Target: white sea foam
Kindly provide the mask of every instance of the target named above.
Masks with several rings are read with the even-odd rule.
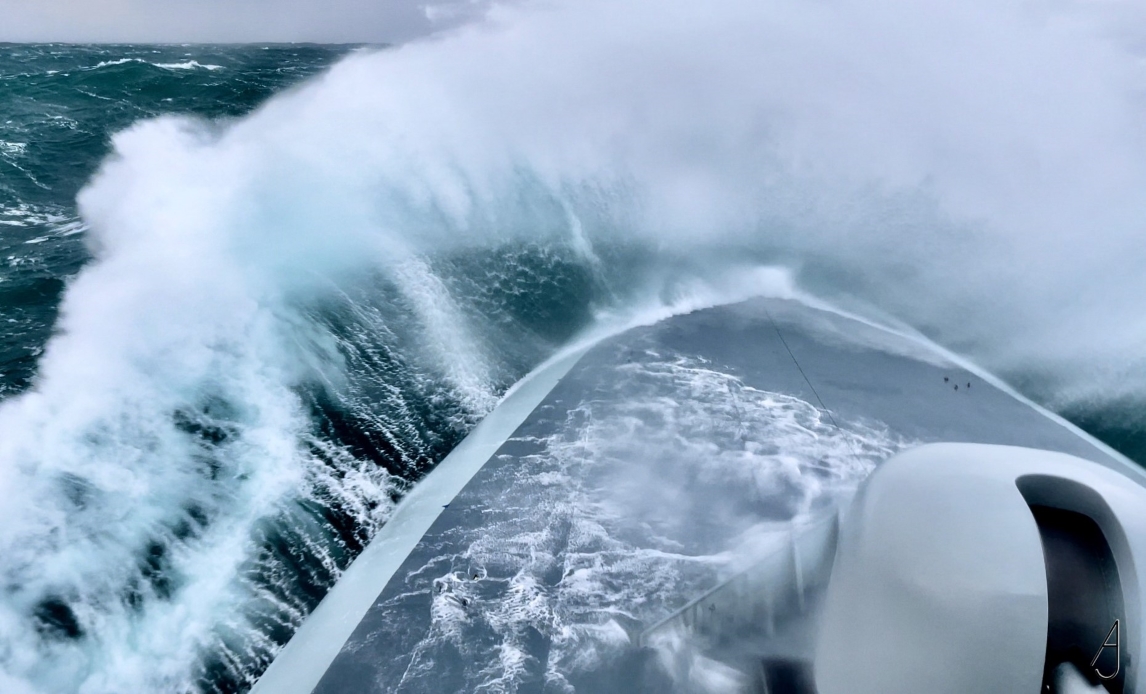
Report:
[[[63,210],[52,207],[42,207],[25,204],[21,204],[11,207],[0,207],[0,224],[11,226],[37,226],[50,228],[53,234],[62,236],[77,233],[85,228],[81,221],[66,214]]]
[[[27,143],[19,142],[10,142],[0,140],[0,155],[15,156],[23,155],[27,148]]]
[[[211,64],[202,64],[194,60],[169,63],[151,63],[157,67],[172,70],[187,70],[202,69],[210,71],[223,70],[223,66]]]
[[[465,549],[459,556],[433,559],[433,566],[473,567],[445,574],[436,581],[429,633],[414,650],[408,678],[432,671],[428,664],[458,648],[479,668],[469,685],[480,691],[514,691],[538,671],[555,691],[572,691],[569,680],[605,666],[625,652],[631,641],[619,622],[650,624],[714,584],[718,578],[741,565],[746,544],[759,535],[764,515],[799,516],[819,500],[849,493],[876,463],[908,444],[874,423],[846,423],[838,430],[818,408],[795,397],[753,389],[734,376],[696,359],[665,353],[621,365],[598,377],[599,386],[571,412],[562,430],[540,442],[542,451],[517,461],[512,484],[480,528],[453,531]],[[547,663],[530,662],[528,641],[532,632],[551,642]],[[720,691],[727,674],[714,667],[694,667],[691,674],[709,673],[705,691]]]
[[[187,70],[202,69],[210,71],[221,70],[225,68],[223,66],[211,64],[202,64],[195,60],[191,60],[168,63],[157,63],[137,58],[122,58],[108,61],[101,61],[90,69],[96,69],[133,63],[147,64],[156,67],[169,70]]]
[[[101,61],[90,69],[97,69],[105,67],[121,65],[133,62],[144,63],[142,62],[147,62],[137,58],[124,58],[108,61]]]
[[[425,333],[423,340],[424,348],[434,354],[437,362],[444,365],[444,374],[472,412],[489,412],[499,399],[489,369],[490,361],[479,343],[472,338],[465,319],[442,282],[421,259],[411,258],[394,267],[394,275],[404,296],[411,304]]]

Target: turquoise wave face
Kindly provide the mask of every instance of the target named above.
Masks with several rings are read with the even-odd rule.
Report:
[[[75,274],[88,258],[75,201],[76,195],[110,151],[110,136],[141,119],[167,114],[182,114],[213,119],[229,119],[248,113],[275,92],[319,72],[354,48],[349,46],[92,46],[0,44],[0,308],[0,394],[19,392],[29,385],[38,355],[51,332],[59,297],[68,278]]]
[[[75,196],[110,152],[110,136],[141,119],[176,113],[220,122],[246,114],[274,93],[324,69],[352,49],[348,46],[114,46],[0,45],[0,398],[27,391],[33,380],[38,359],[53,330],[62,291],[90,258]],[[86,596],[67,580],[32,588],[8,607],[29,627],[21,635],[5,634],[3,650],[21,649],[40,654],[40,674],[12,672],[11,663],[0,666],[0,680],[9,675],[49,691],[72,691],[83,679],[84,664],[63,675],[46,673],[52,648],[106,650],[107,634],[82,614],[98,602],[97,613],[121,615],[119,621],[137,630],[157,602],[178,606],[185,579],[172,557],[219,521],[219,490],[206,489],[199,481],[200,490],[177,501],[177,510],[124,545],[125,554],[113,551],[132,568],[109,583],[102,597]],[[314,528],[301,521],[271,524],[256,541],[264,555],[290,557],[288,575],[260,579],[255,566],[255,584],[278,583],[278,596],[304,613],[315,603],[343,559],[326,565],[293,545],[338,543],[343,536],[351,549],[361,544],[362,527],[331,504],[311,503],[307,510],[314,515]],[[168,674],[150,682],[172,690],[235,691],[258,670],[261,657],[246,644],[255,633],[269,633],[273,643],[289,637],[290,625],[279,613],[260,615],[261,626],[219,630],[207,642],[194,635],[186,644],[197,653],[181,674]],[[205,479],[226,477],[227,455],[219,453],[234,432],[236,414],[224,397],[209,397],[167,413],[173,425],[191,443]],[[72,506],[66,513],[77,519],[104,504],[105,492],[85,474],[49,474]],[[348,419],[334,410],[323,418],[321,404],[312,403],[323,422],[316,427],[336,429]],[[128,680],[103,686],[148,686],[144,680]],[[42,554],[35,563],[42,568],[52,561]],[[260,565],[282,567],[271,558]],[[62,498],[50,491],[43,501]]]
[[[2,543],[12,550],[0,568],[9,596],[1,600],[0,688],[28,686],[44,691],[245,691],[384,519],[396,498],[448,452],[514,381],[591,321],[591,310],[612,295],[600,273],[568,244],[525,240],[435,254],[391,270],[325,278],[323,286],[290,294],[266,309],[275,335],[211,343],[202,379],[179,377],[183,359],[174,356],[150,376],[124,373],[101,385],[72,380],[63,399],[78,402],[93,393],[102,412],[69,425],[65,414],[38,431],[34,412],[61,380],[42,373],[65,293],[99,253],[77,208],[76,196],[112,152],[112,136],[143,120],[172,117],[206,137],[261,105],[269,96],[321,71],[355,48],[342,46],[114,46],[8,45],[0,47],[0,398],[6,399],[5,460],[27,460],[26,493],[36,507]],[[248,363],[244,343],[299,350],[290,374],[266,378],[267,353]],[[133,493],[103,478],[116,469],[143,485]],[[124,356],[149,339],[143,333],[111,327],[126,339]],[[641,264],[620,246],[609,257],[632,271]],[[101,361],[92,351],[75,362],[82,370]],[[70,539],[59,545],[44,535],[66,529]],[[210,277],[190,294],[212,294]]]

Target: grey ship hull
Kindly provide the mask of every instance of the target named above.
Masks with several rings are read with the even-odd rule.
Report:
[[[670,685],[636,635],[739,569],[726,550],[742,546],[754,523],[785,520],[814,511],[849,493],[873,466],[902,447],[938,441],[1002,444],[1064,452],[1109,466],[1142,482],[1141,470],[1090,437],[925,344],[840,315],[789,301],[760,299],[691,313],[630,330],[555,360],[521,384],[468,440],[417,487],[376,540],[281,653],[255,689],[262,694],[370,692],[533,691],[668,691]],[[688,466],[699,450],[720,463],[697,471]],[[755,472],[741,479],[734,471],[740,459]]]

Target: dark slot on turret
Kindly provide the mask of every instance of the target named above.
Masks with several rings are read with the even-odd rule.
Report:
[[[1101,685],[1109,692],[1119,694],[1124,691],[1128,652],[1123,643],[1125,615],[1120,578],[1110,546],[1097,523],[1085,514],[1033,504],[1031,509],[1039,529],[1046,563],[1048,590],[1048,633],[1043,685],[1044,693],[1056,690],[1056,670],[1065,663],[1072,665],[1092,685]]]

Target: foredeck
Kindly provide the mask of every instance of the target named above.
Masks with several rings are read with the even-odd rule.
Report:
[[[1070,426],[921,342],[840,315],[789,301],[763,299],[691,313],[624,332],[547,367],[510,397],[470,439],[425,479],[268,671],[255,690],[261,694],[474,691],[512,683],[516,691],[653,692],[663,686],[633,637],[738,570],[730,554],[753,520],[782,521],[815,509],[854,485],[887,454],[918,443],[943,441],[1006,444],[1066,452],[1116,468],[1142,480],[1141,470]],[[711,468],[690,471],[688,460],[702,451],[716,461]],[[754,472],[736,479],[738,461]]]

